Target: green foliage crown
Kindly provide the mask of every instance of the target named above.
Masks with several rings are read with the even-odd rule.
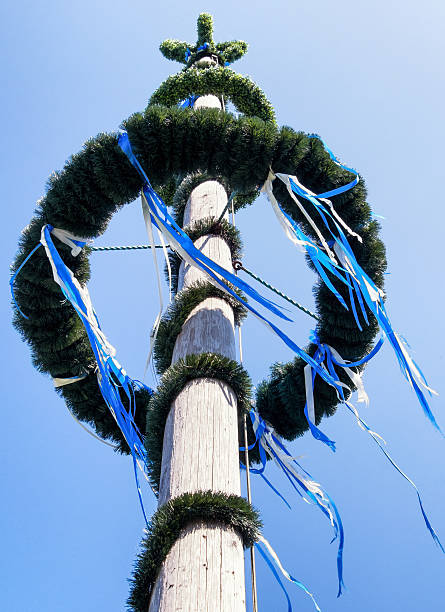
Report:
[[[197,24],[198,38],[195,45],[183,41],[168,39],[163,42],[160,46],[161,53],[168,59],[182,63],[189,67],[196,61],[202,57],[207,56],[213,56],[222,66],[230,64],[239,59],[247,52],[248,44],[243,41],[231,41],[219,43],[215,43],[213,39],[213,17],[209,14],[203,13],[198,16]],[[205,50],[199,48],[206,46]]]

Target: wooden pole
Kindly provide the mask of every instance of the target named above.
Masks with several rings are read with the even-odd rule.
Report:
[[[230,386],[218,380],[202,378],[189,382],[180,393],[172,404],[165,428],[160,486],[159,505],[186,492],[205,490],[240,495],[240,486],[237,400]],[[200,522],[191,525],[182,532],[163,564],[152,595],[149,612],[245,612],[244,556],[241,538],[233,530],[221,525]],[[172,363],[187,355],[208,352],[218,353],[235,360],[236,356],[233,310],[225,301],[218,298],[208,298],[198,305],[189,315],[175,344]],[[219,218],[227,204],[227,193],[217,181],[208,181],[193,189],[184,214],[184,226],[210,216]],[[195,246],[228,270],[232,270],[231,254],[228,246],[220,236],[204,236],[195,241]],[[180,269],[179,288],[186,288],[198,280],[207,280],[201,272],[183,264]],[[196,101],[195,107],[221,107],[219,99],[214,96],[203,96]]]

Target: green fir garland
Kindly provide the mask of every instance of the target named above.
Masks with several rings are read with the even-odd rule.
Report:
[[[226,220],[213,217],[208,217],[183,228],[183,230],[191,239],[194,243],[200,237],[209,235],[221,237],[228,245],[232,256],[232,260],[236,260],[241,259],[242,253],[242,243],[239,230]],[[172,290],[175,294],[178,290],[179,272],[180,266],[182,262],[182,258],[173,251],[169,255],[170,268],[172,284]],[[169,280],[168,269],[166,265],[165,272],[167,281]]]
[[[183,325],[194,308],[207,298],[217,298],[223,300],[233,308],[235,325],[239,325],[245,317],[247,313],[246,309],[234,298],[209,282],[203,281],[199,281],[176,294],[175,300],[171,304],[162,318],[159,326],[154,348],[153,354],[158,374],[162,374],[170,367],[176,339],[181,332]],[[245,296],[235,288],[231,288],[245,301]]]
[[[227,383],[236,395],[238,413],[240,446],[244,445],[243,415],[249,411],[251,404],[252,383],[247,373],[239,363],[224,356],[211,353],[203,353],[196,355],[189,355],[178,361],[167,369],[163,375],[156,391],[150,401],[147,416],[147,421],[145,441],[148,459],[150,481],[153,489],[158,492],[161,473],[162,451],[165,426],[171,405],[175,399],[189,381],[199,378],[213,378]]]
[[[161,53],[168,59],[191,66],[195,62],[202,57],[207,56],[214,58],[223,66],[239,59],[247,52],[248,44],[243,41],[232,41],[215,44],[213,40],[213,17],[209,14],[203,13],[198,16],[198,39],[196,45],[181,41],[169,39],[163,42],[160,46]],[[198,50],[200,46],[208,45],[205,50]]]
[[[138,557],[131,582],[131,592],[127,603],[130,609],[136,612],[147,612],[157,576],[162,565],[169,552],[183,530],[191,524],[223,525],[233,529],[242,539],[245,549],[253,546],[258,539],[262,525],[257,511],[242,497],[209,491],[202,491],[195,493],[186,493],[169,501],[157,510],[150,522],[141,546],[142,550]]]
[[[228,198],[235,193],[228,181],[222,175],[214,176],[206,172],[199,171],[188,174],[181,179],[173,182],[172,186],[172,191],[163,191],[167,199],[163,198],[164,202],[173,207],[173,213],[177,223],[183,227],[183,217],[186,206],[191,193],[194,189],[202,183],[211,180],[215,180],[222,184],[226,191]],[[258,197],[259,193],[258,189],[254,189],[245,194],[236,192],[236,197],[233,198],[234,210],[237,211],[252,203]]]
[[[203,69],[193,67],[184,71],[169,77],[154,93],[149,101],[149,105],[160,104],[167,106],[173,106],[178,104],[183,100],[193,95],[206,95],[210,94],[220,97],[224,97],[232,101],[238,111],[247,116],[255,116],[267,122],[275,123],[275,114],[272,106],[262,91],[249,77],[243,76],[226,68],[218,67]]]
[[[315,193],[331,190],[350,181],[351,174],[334,164],[320,141],[287,127],[278,129],[272,121],[264,121],[256,117],[237,117],[212,109],[197,110],[151,106],[143,112],[134,115],[122,124],[128,132],[134,151],[156,189],[167,189],[174,177],[188,176],[198,172],[214,177],[224,175],[232,189],[240,193],[255,192],[263,183],[271,166],[276,171],[297,175],[300,181]],[[36,216],[22,234],[19,251],[12,270],[17,268],[39,240],[42,225],[48,223],[86,237],[96,237],[104,231],[111,217],[122,205],[136,197],[141,187],[141,179],[117,145],[117,134],[100,134],[69,160],[63,170],[50,178],[47,194],[39,201]],[[20,308],[30,316],[28,320],[15,313],[15,325],[30,344],[36,368],[55,377],[79,376],[94,369],[94,360],[86,335],[71,306],[63,300],[58,286],[54,283],[47,260],[41,248],[24,267],[16,281],[15,295]],[[304,416],[303,371],[305,363],[298,358],[289,364],[273,366],[270,378],[258,387],[257,406],[260,414],[274,426],[279,434],[291,440],[308,429]],[[314,289],[319,318],[317,330],[321,340],[337,348],[344,359],[355,360],[364,356],[371,346],[377,330],[377,322],[370,315],[370,325],[359,332],[351,311],[346,311],[326,287],[318,281]],[[352,246],[359,263],[378,286],[383,286],[383,273],[386,264],[384,247],[378,236],[378,225],[371,217],[364,185],[361,181],[356,187],[334,198],[336,210],[351,228],[363,237],[362,245],[353,239]],[[61,389],[77,417],[92,424],[100,434],[116,441],[122,441],[112,416],[105,417],[106,408],[97,391],[94,376]],[[316,419],[333,414],[337,401],[335,391],[317,378],[315,392]],[[288,214],[312,237],[314,232],[290,198],[285,187],[276,179],[273,192]],[[64,260],[82,284],[89,279],[89,266],[86,252],[74,259],[65,245],[58,245]],[[334,279],[330,279],[343,295],[346,289]],[[307,350],[312,356],[316,348],[311,344]],[[143,424],[143,416],[137,416],[137,422]],[[314,212],[308,205],[307,213],[314,216]]]

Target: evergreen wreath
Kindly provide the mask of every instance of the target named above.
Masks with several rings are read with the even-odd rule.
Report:
[[[183,216],[185,208],[191,193],[199,184],[209,180],[215,180],[222,184],[226,191],[228,197],[234,195],[234,191],[232,187],[224,176],[220,175],[215,176],[205,172],[197,171],[175,179],[172,179],[169,184],[162,187],[161,190],[163,194],[162,197],[165,203],[173,207],[173,213],[177,223],[183,227]],[[254,189],[247,193],[242,193],[236,192],[236,196],[233,201],[235,211],[237,211],[253,202],[258,196],[258,190]]]
[[[254,194],[264,182],[271,166],[277,171],[297,175],[302,183],[315,193],[325,192],[349,182],[351,174],[333,162],[320,141],[288,127],[277,128],[271,105],[255,84],[219,66],[208,69],[190,68],[170,79],[154,94],[147,109],[132,116],[123,123],[139,161],[147,171],[153,186],[161,192],[172,193],[172,185],[186,177],[183,196],[195,179],[189,180],[196,172],[211,177],[223,176],[231,190],[241,194]],[[99,435],[115,441],[121,450],[126,449],[121,434],[100,395],[94,373],[95,364],[85,331],[70,305],[63,300],[58,286],[53,281],[48,261],[41,249],[33,255],[16,279],[15,294],[18,305],[30,317],[26,320],[15,311],[14,324],[30,345],[35,366],[54,377],[88,376],[84,379],[59,390],[77,417],[92,424]],[[63,170],[50,176],[46,195],[39,201],[35,216],[23,232],[13,270],[17,269],[39,240],[42,226],[47,223],[87,238],[96,237],[104,231],[113,214],[126,203],[135,199],[141,187],[141,179],[118,146],[116,134],[99,134],[67,162]],[[287,440],[301,435],[308,427],[304,414],[303,361],[298,358],[287,364],[277,364],[272,367],[270,378],[259,386],[257,393],[257,407],[261,415]],[[321,342],[340,347],[342,358],[353,361],[361,358],[368,352],[377,331],[377,323],[372,316],[369,324],[359,333],[352,313],[344,308],[324,285],[317,282],[314,289],[319,320],[316,328]],[[372,220],[362,181],[351,190],[335,197],[335,208],[352,230],[362,235],[363,243],[354,242],[353,247],[358,262],[376,285],[382,287],[386,263],[384,247],[378,236],[378,224]],[[212,93],[229,97],[246,116],[237,117],[217,110],[168,107],[189,94]],[[318,377],[314,389],[316,421],[333,414],[338,401],[335,391]],[[274,182],[274,194],[284,209],[311,237],[316,238],[312,228],[294,204],[284,186]],[[68,248],[60,244],[59,249],[64,260],[82,285],[89,279],[88,252],[73,258]],[[136,390],[136,421],[143,432],[147,395]],[[331,278],[339,293],[345,296],[345,288]],[[310,344],[307,350],[313,356],[316,347]],[[308,216],[315,214],[307,207]]]
[[[176,298],[171,304],[162,318],[160,322],[153,352],[154,359],[158,373],[161,374],[170,367],[176,339],[181,332],[183,325],[195,307],[208,298],[217,298],[225,301],[232,307],[234,314],[234,319],[235,325],[239,325],[246,315],[246,309],[236,300],[230,295],[226,293],[209,282],[199,281],[176,294]],[[245,298],[238,290],[234,291],[244,300]]]
[[[249,78],[222,67],[216,67],[208,69],[200,69],[195,66],[185,71],[169,77],[155,92],[149,100],[149,105],[158,104],[169,106],[177,105],[183,100],[193,95],[205,95],[210,94],[226,98],[233,102],[238,111],[248,116],[256,116],[265,121],[275,122],[275,114],[272,106],[260,88]]]
[[[183,530],[192,523],[197,524],[201,523],[210,524],[219,523],[231,528],[241,536],[245,548],[251,547],[258,539],[262,525],[257,511],[242,497],[209,491],[202,491],[195,493],[186,493],[170,500],[156,511],[150,522],[141,546],[142,550],[137,559],[131,582],[131,592],[127,603],[130,609],[136,612],[147,612],[150,600],[158,573],[164,560]]]
[[[229,247],[232,257],[232,261],[241,259],[242,253],[242,243],[239,230],[223,218],[219,219],[212,217],[199,220],[190,226],[183,227],[184,232],[195,242],[199,237],[208,235],[221,237]],[[174,251],[169,254],[170,269],[173,293],[177,293],[179,277],[179,271],[182,260]],[[168,270],[166,265],[165,273],[167,281],[169,281]]]
[[[209,14],[204,13],[199,15],[197,23],[198,35],[198,39],[196,45],[186,43],[181,41],[168,39],[160,45],[160,50],[166,58],[172,60],[185,64],[189,67],[193,65],[201,57],[210,56],[215,58],[223,66],[233,62],[241,57],[246,53],[248,46],[246,42],[242,41],[232,41],[215,44],[213,40],[213,17]]]
[[[147,414],[145,444],[147,452],[150,482],[154,491],[158,492],[161,473],[162,451],[165,426],[170,409],[172,403],[188,382],[200,378],[215,379],[226,383],[231,387],[237,398],[239,440],[240,446],[244,446],[243,415],[249,411],[251,404],[252,383],[249,376],[243,367],[237,362],[219,354],[209,353],[202,353],[197,355],[191,354],[171,365],[164,373],[161,379],[156,392],[150,400]],[[252,429],[249,443],[253,441],[253,434]],[[240,459],[244,462],[244,456],[240,454]],[[251,457],[257,458],[256,452]]]

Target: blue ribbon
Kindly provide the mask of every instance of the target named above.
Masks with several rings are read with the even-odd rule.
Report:
[[[424,521],[426,526],[437,546],[445,553],[445,551],[441,543],[424,510],[423,503],[418,489],[414,482],[404,473],[387,451],[378,437],[374,433],[368,425],[362,418],[358,416],[356,412],[349,402],[345,398],[343,388],[339,392],[342,401],[348,409],[358,420],[365,430],[373,439],[390,463],[403,478],[409,482],[416,492]],[[380,349],[383,343],[384,339],[380,338],[378,342],[370,353],[362,359],[358,361],[349,363],[345,365],[338,362],[332,354],[327,346],[321,344],[316,332],[312,332],[312,340],[319,345],[320,350],[324,350],[328,370],[334,378],[336,375],[334,365],[342,367],[357,367],[363,365],[373,357]]]
[[[63,261],[52,240],[51,233],[54,228],[50,225],[43,226],[43,232],[49,256],[54,265],[61,283],[61,289],[63,293],[73,306],[84,326],[94,354],[96,359],[98,370],[98,384],[105,402],[112,413],[131,451],[138,495],[144,517],[147,520],[142,498],[137,469],[137,455],[141,460],[147,470],[147,463],[146,452],[142,441],[142,437],[134,420],[135,405],[134,390],[144,388],[152,395],[153,390],[138,381],[134,381],[119,367],[117,363],[108,352],[106,347],[94,331],[86,315],[87,307],[78,289],[74,283],[70,271]],[[14,281],[20,271],[32,255],[44,243],[40,242],[26,258],[11,279],[10,284],[12,290]],[[120,388],[123,390],[128,399],[129,407],[128,412],[120,399]],[[78,246],[83,247],[86,243],[73,239],[71,240]],[[100,329],[96,313],[94,313],[99,329]]]
[[[354,254],[342,229],[326,207],[318,199],[343,193],[358,184],[358,172],[341,164],[323,143],[331,158],[340,167],[356,174],[356,179],[343,187],[314,196],[298,185],[289,177],[290,186],[294,193],[312,203],[332,238],[342,254],[346,256],[352,268],[353,274],[347,276],[352,280],[354,292],[359,302],[364,319],[368,322],[365,307],[365,303],[377,319],[380,327],[388,339],[395,353],[402,373],[414,390],[426,416],[435,428],[444,436],[430,408],[424,393],[416,380],[416,374],[407,359],[400,341],[393,329],[381,297],[376,300],[375,295],[371,295],[369,287],[375,294],[379,295],[379,291],[375,284],[358,263]],[[332,263],[326,265],[326,257],[319,248],[312,249],[308,246],[307,251],[322,279],[330,290],[334,293],[341,303],[346,306],[343,299],[324,273],[322,269],[323,264],[329,272],[334,273],[335,267]],[[361,328],[350,289],[351,305],[359,330]],[[295,231],[298,226],[286,215]],[[337,274],[334,274],[350,287],[350,283]],[[335,228],[336,234],[332,231],[328,218]],[[317,258],[320,265],[314,263]]]
[[[274,314],[287,321],[291,321],[273,302],[265,298],[252,287],[238,276],[234,275],[214,262],[195,247],[191,239],[179,226],[169,213],[163,201],[153,189],[145,172],[133,152],[127,132],[122,130],[117,143],[141,176],[144,182],[143,191],[148,203],[153,224],[162,231],[163,227],[170,234],[197,264],[204,271],[222,288],[247,309],[268,325],[275,333],[291,350],[316,369],[317,373],[330,385],[337,387],[337,382],[318,365],[315,360],[303,350],[280,329],[248,303],[241,299],[237,294],[227,283],[231,284],[239,289],[252,299]]]
[[[191,95],[180,104],[180,108],[184,108],[191,107],[193,108],[194,104],[198,98],[200,96],[196,95]]]
[[[345,185],[340,187],[323,193],[314,197],[318,198],[329,198],[333,196],[338,195],[347,191],[351,189],[358,184],[359,180],[359,176],[358,172],[354,169],[347,166],[341,163],[319,135],[315,134],[311,134],[307,137],[314,139],[318,139],[321,143],[329,155],[331,159],[336,165],[345,170],[355,175],[355,179],[349,183]]]
[[[287,591],[281,579],[272,562],[267,555],[266,551],[262,547],[258,542],[254,545],[268,566],[284,593],[288,604],[288,612],[292,612],[293,608],[292,607],[291,601]],[[298,580],[289,574],[289,580],[295,584],[301,589],[308,595],[310,596],[312,600],[317,611],[321,611],[317,604],[313,596],[302,582]]]
[[[268,566],[279,585],[283,592],[286,598],[288,606],[288,612],[292,612],[293,609],[289,595],[277,571],[271,561],[268,557],[266,553],[262,548],[260,544],[256,543],[255,546],[258,551]]]
[[[266,433],[270,434],[275,444],[297,465],[299,469],[311,479],[312,477],[292,456],[281,441],[267,425],[260,415],[252,409],[249,414],[253,425],[259,419],[259,424],[257,428],[255,442],[248,447],[250,451],[257,443],[260,456],[261,468],[250,468],[251,473],[261,475],[268,485],[283,501],[290,509],[290,504],[264,476],[267,458],[263,445],[258,442],[262,438],[268,447],[269,451],[298,495],[304,496],[298,488],[299,486],[304,493],[322,512],[330,521],[331,517],[327,509],[323,506],[315,495],[290,471],[267,441],[267,438],[263,436]],[[337,555],[337,563],[338,583],[339,587],[337,597],[340,596],[344,587],[343,574],[344,529],[340,515],[336,506],[332,499],[327,493],[323,491],[329,503],[334,515],[334,537],[332,542],[339,536],[339,543]],[[243,447],[239,450],[245,450]]]
[[[29,317],[23,313],[18,304],[15,297],[14,290],[14,286],[15,280],[18,275],[24,266],[32,256],[42,245],[40,241],[32,250],[12,276],[9,282],[10,286],[11,293],[14,304],[21,316],[22,316],[26,319],[29,319]]]

